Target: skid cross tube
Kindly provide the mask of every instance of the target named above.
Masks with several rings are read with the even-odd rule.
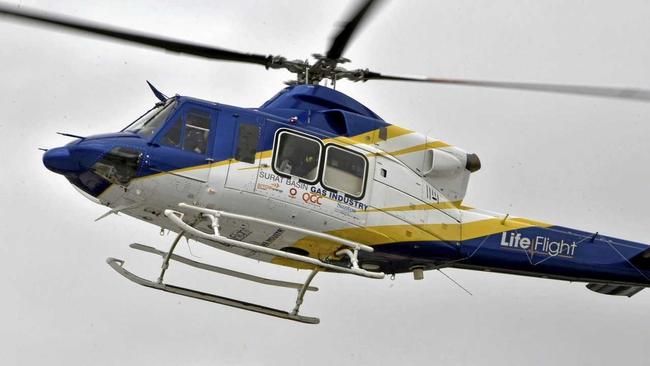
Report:
[[[163,212],[167,217],[182,230],[191,235],[211,241],[239,248],[293,260],[309,264],[319,268],[323,268],[338,272],[347,273],[369,278],[381,279],[385,277],[384,272],[373,272],[358,268],[349,268],[332,264],[310,257],[252,244],[224,237],[219,235],[218,222],[218,211],[199,208],[190,205],[180,204],[187,208],[191,207],[211,220],[211,224],[214,234],[210,234],[197,229],[189,225],[183,221],[183,213],[167,209]],[[300,229],[309,232],[310,230]],[[272,226],[271,222],[267,222]]]

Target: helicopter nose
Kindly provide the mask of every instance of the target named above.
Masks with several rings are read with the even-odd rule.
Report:
[[[50,149],[43,155],[43,163],[48,169],[56,173],[66,175],[78,175],[90,169],[93,165],[105,151],[105,147],[100,145],[92,144],[86,145],[68,145],[61,147]]]
[[[67,147],[59,147],[57,148],[49,149],[43,156],[43,162],[46,168],[56,173],[63,174],[79,171],[80,167],[77,161],[72,158],[70,151]]]

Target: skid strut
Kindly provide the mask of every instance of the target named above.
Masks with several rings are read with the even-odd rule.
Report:
[[[181,231],[177,236],[173,242],[170,248],[169,253],[168,251],[164,257],[163,262],[161,266],[161,271],[159,277],[157,281],[160,284],[164,283],[163,282],[164,275],[166,271],[169,267],[169,262],[178,243],[183,236],[185,231]]]

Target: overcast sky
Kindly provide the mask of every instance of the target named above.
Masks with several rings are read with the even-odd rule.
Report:
[[[650,290],[628,299],[594,294],[581,284],[457,270],[447,272],[475,295],[471,297],[438,273],[426,272],[424,281],[415,282],[408,273],[394,279],[372,280],[336,274],[319,275],[314,282],[321,290],[307,295],[303,314],[321,317],[321,325],[310,326],[153,291],[126,281],[104,264],[106,256],[122,257],[134,272],[155,278],[160,259],[127,250],[134,240],[165,248],[173,238],[159,236],[157,227],[120,215],[92,222],[106,210],[82,197],[61,177],[44,169],[38,147],[55,147],[69,142],[55,131],[84,135],[120,130],[155,102],[144,81],[151,80],[166,94],[178,93],[240,106],[258,106],[277,92],[291,75],[254,66],[210,61],[14,23],[0,16],[0,154],[4,168],[0,182],[0,274],[0,354],[2,364],[99,365],[293,365],[399,365],[420,364],[453,365],[648,365]],[[480,155],[484,168],[471,177],[466,204],[637,241],[650,243],[650,145],[650,103],[507,91],[382,82],[356,84],[341,82],[338,87],[389,121],[448,142]],[[345,53],[354,65],[382,72],[483,79],[642,87],[650,89],[650,2],[646,1],[388,1]],[[301,58],[326,49],[333,26],[351,6],[345,1],[155,1],[25,1],[21,4],[182,39],[244,51]],[[296,296],[292,290],[264,288],[171,264],[170,282],[290,309]],[[252,261],[192,243],[191,251],[203,261],[291,280],[302,280],[307,273]],[[188,246],[183,243],[178,253],[190,257]]]

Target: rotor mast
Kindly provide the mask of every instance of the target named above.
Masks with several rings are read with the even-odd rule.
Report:
[[[271,56],[267,69],[284,69],[296,75],[295,80],[289,80],[284,83],[288,85],[309,84],[318,84],[324,79],[330,79],[334,86],[336,81],[342,79],[347,79],[353,81],[366,81],[366,75],[371,72],[366,69],[359,69],[349,70],[337,65],[351,61],[342,57],[338,59],[330,59],[323,55],[319,54],[312,55],[316,60],[315,64],[311,64],[307,61],[297,60],[290,61],[283,57],[279,56]]]

